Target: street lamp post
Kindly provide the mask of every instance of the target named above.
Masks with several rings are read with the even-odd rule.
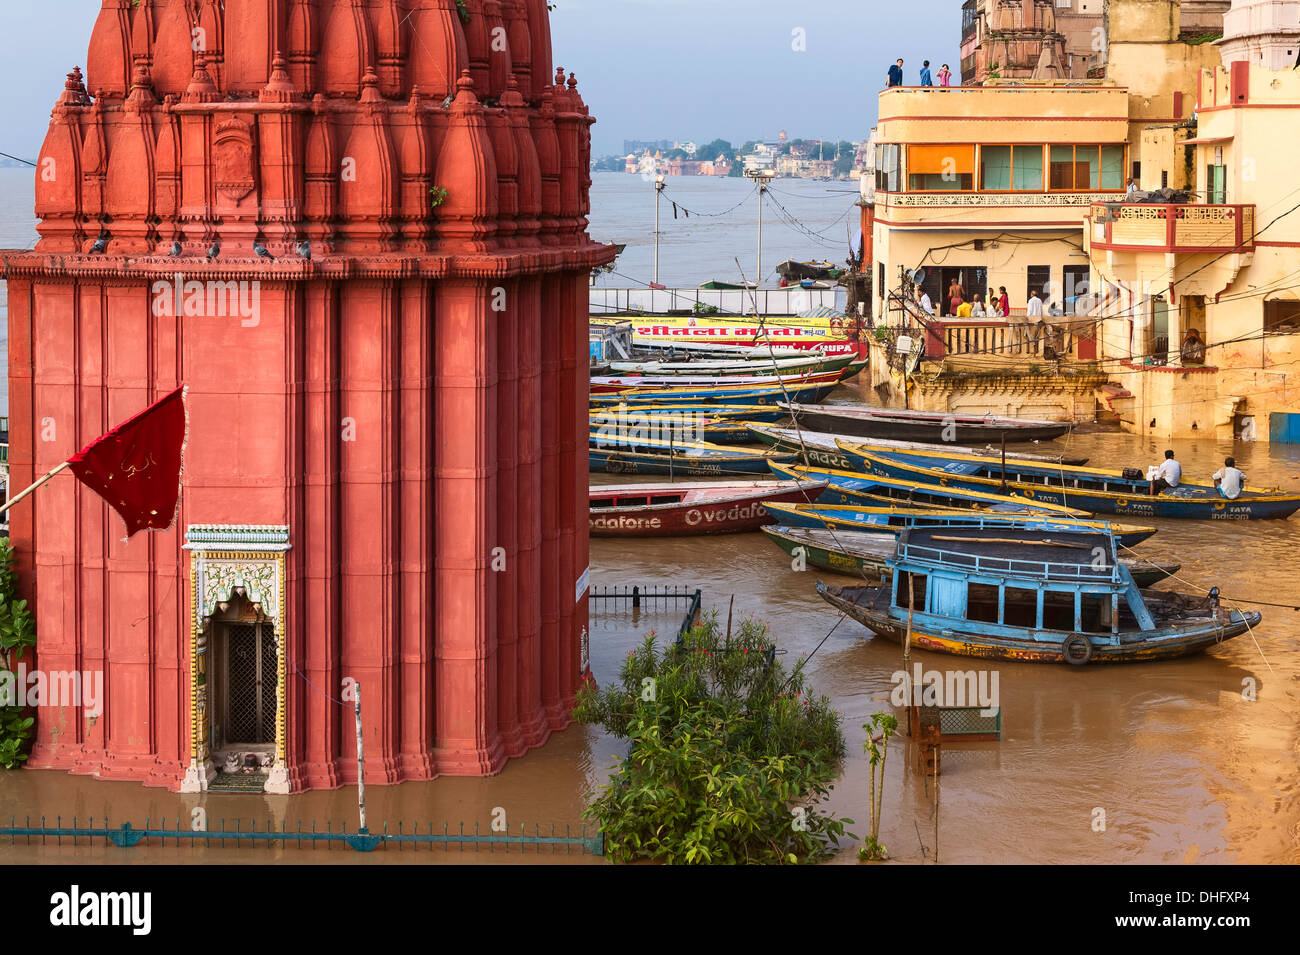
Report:
[[[659,264],[660,209],[660,198],[665,186],[665,178],[663,174],[658,174],[655,181],[656,191],[655,214],[654,247],[654,285],[660,285]]]
[[[763,274],[762,267],[762,238],[763,216],[763,200],[769,184],[776,174],[774,169],[770,168],[747,170],[744,175],[758,184],[759,192],[758,230],[756,274],[755,279],[756,287],[761,287]]]

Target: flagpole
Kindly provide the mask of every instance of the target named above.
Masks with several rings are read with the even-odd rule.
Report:
[[[34,492],[38,488],[61,472],[69,467],[69,463],[65,461],[48,472],[34,483],[0,507],[0,514],[5,513],[8,509]]]

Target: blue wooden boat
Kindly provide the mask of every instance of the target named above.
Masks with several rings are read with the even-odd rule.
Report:
[[[969,508],[983,511],[1020,513],[1027,512],[1050,514],[1063,517],[1088,518],[1088,512],[1035,501],[1015,495],[1004,495],[919,484],[913,482],[819,467],[773,464],[772,469],[778,476],[793,480],[825,481],[828,486],[816,503],[862,506],[897,506],[927,508]]]
[[[1126,516],[1218,520],[1285,519],[1300,509],[1300,495],[1246,487],[1236,500],[1224,499],[1215,486],[1186,482],[1152,497],[1148,480],[1125,478],[1120,471],[1038,464],[990,457],[891,450],[864,444],[838,443],[858,471],[936,486],[1018,494],[1032,500],[1084,509],[1092,513]]]
[[[1018,514],[954,509],[915,509],[895,506],[875,507],[859,507],[817,504],[774,504],[768,507],[776,522],[787,526],[844,528],[873,531],[892,528],[896,534],[913,527],[963,527],[1024,530],[1076,531],[1099,533],[1113,532],[1123,545],[1132,547],[1157,533],[1154,527],[1113,524],[1105,521],[1051,516],[1026,512]]]
[[[630,405],[601,406],[591,409],[589,424],[592,433],[609,434],[635,434],[647,437],[668,438],[670,433],[675,440],[687,442],[699,441],[718,444],[753,444],[753,437],[749,428],[755,418],[759,420],[775,420],[785,415],[782,410],[773,406],[700,405],[696,406],[648,405]]]
[[[759,419],[759,423],[750,429],[755,440],[782,451],[799,453],[809,465],[851,470],[853,465],[836,443],[842,440],[855,445],[861,440],[852,436],[799,429],[772,427]],[[997,455],[1000,450],[991,445],[980,448],[946,444],[938,445],[880,439],[872,439],[872,447],[889,447],[906,451],[915,450],[944,453],[953,452],[974,455]],[[1058,455],[1040,454],[1023,451],[1018,448],[1006,454],[1008,461],[1012,459],[1060,464],[1083,465],[1089,463],[1086,456],[1064,452]]]
[[[625,435],[599,436],[593,432],[590,437],[589,468],[592,472],[628,474],[667,475],[671,477],[704,477],[770,473],[770,463],[792,463],[795,456],[739,449],[705,443],[678,443],[674,441],[643,439]]]
[[[1029,662],[1064,662],[1072,664],[1149,661],[1190,655],[1239,635],[1260,623],[1261,614],[1221,608],[1216,587],[1205,597],[1141,589],[1118,556],[1113,535],[1044,533],[992,534],[985,530],[918,528],[902,535],[889,565],[893,572],[889,585],[865,587],[832,587],[818,581],[817,592],[828,602],[882,637],[901,643],[909,632],[914,647],[965,656]]]

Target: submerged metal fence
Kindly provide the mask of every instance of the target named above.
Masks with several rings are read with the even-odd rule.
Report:
[[[35,837],[44,845],[62,846],[67,838],[76,847],[81,839],[91,846],[98,841],[124,848],[155,844],[163,848],[170,839],[174,845],[228,848],[284,847],[332,849],[336,844],[361,853],[394,846],[398,850],[440,846],[446,849],[471,847],[477,852],[486,846],[491,853],[501,846],[507,853],[516,845],[522,853],[534,848],[538,854],[549,845],[552,855],[562,850],[566,855],[575,850],[598,856],[604,855],[604,834],[598,830],[589,836],[584,825],[576,836],[567,824],[561,834],[553,824],[548,834],[537,824],[531,836],[521,824],[518,835],[497,832],[481,833],[477,822],[472,833],[466,833],[462,822],[454,833],[445,822],[440,833],[429,822],[427,832],[414,825],[408,833],[400,821],[394,833],[385,822],[382,831],[360,830],[348,832],[346,822],[336,832],[330,823],[320,832],[314,820],[305,832],[301,819],[292,830],[283,819],[278,831],[270,818],[260,831],[256,820],[249,819],[247,828],[242,828],[243,820],[236,819],[232,830],[223,817],[219,829],[181,828],[182,818],[174,819],[174,828],[167,828],[165,817],[157,827],[147,818],[143,828],[135,828],[130,822],[114,827],[105,819],[96,827],[93,816],[82,826],[74,815],[71,826],[64,826],[60,815],[50,827],[45,816],[40,817],[40,826],[32,826],[30,815],[20,827],[12,815],[9,827],[0,827],[0,838],[9,837],[12,846],[22,837],[30,847]]]
[[[588,598],[592,603],[601,602],[604,610],[666,610],[685,603],[687,610],[676,636],[677,643],[681,643],[689,631],[699,624],[702,605],[702,591],[685,586],[649,588],[634,585],[621,587],[592,587]]]

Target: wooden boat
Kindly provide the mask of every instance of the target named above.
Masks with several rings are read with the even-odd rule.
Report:
[[[609,366],[615,375],[626,377],[642,375],[670,377],[679,376],[710,377],[751,376],[764,372],[784,376],[822,372],[841,371],[856,361],[855,356],[845,355],[830,357],[816,353],[809,357],[772,359],[765,362],[760,359],[740,360],[699,360],[680,362],[652,361],[648,362],[611,362]]]
[[[644,347],[644,351],[661,356],[659,360],[672,360],[680,356],[697,356],[715,359],[764,362],[773,358],[804,358],[829,354],[818,349],[790,348],[760,344],[709,344],[697,341],[684,340],[670,343],[660,343]]]
[[[814,501],[825,485],[818,482],[757,481],[744,483],[691,483],[620,485],[590,488],[589,528],[592,537],[663,537],[736,533],[754,530],[773,520],[763,506],[768,502]]]
[[[892,572],[887,563],[894,555],[898,538],[893,534],[819,528],[803,528],[780,525],[770,525],[760,528],[777,546],[793,557],[802,556],[807,564],[825,570],[869,578],[888,579]],[[1150,586],[1175,574],[1182,568],[1180,564],[1160,563],[1134,558],[1120,558],[1140,587]]]
[[[662,405],[623,405],[593,409],[590,414],[590,431],[595,435],[632,435],[684,442],[700,442],[720,444],[751,444],[753,440],[749,428],[752,417],[778,419],[786,414],[775,406],[751,406],[703,405],[698,407]]]
[[[835,406],[793,402],[785,406],[800,426],[814,430],[867,438],[884,438],[940,444],[999,441],[1004,434],[1008,442],[1050,440],[1068,433],[1072,427],[1069,423],[1007,417],[960,415],[944,413],[875,408],[864,406]]]
[[[599,435],[591,434],[589,451],[589,469],[593,472],[632,474],[665,475],[672,477],[705,477],[750,474],[769,475],[771,463],[790,463],[794,457],[773,452],[757,452],[705,443],[678,443],[674,441],[642,439],[631,435]]]
[[[590,422],[593,429],[606,426],[631,428],[635,426],[649,427],[661,420],[681,422],[685,416],[688,423],[695,423],[694,415],[705,417],[708,423],[732,422],[745,427],[750,443],[753,437],[747,426],[755,421],[777,421],[787,415],[783,410],[771,405],[677,404],[647,404],[639,403],[629,406],[603,403],[590,409]]]
[[[911,602],[911,646],[965,656],[1017,661],[1070,663],[1137,662],[1186,656],[1241,634],[1260,623],[1261,615],[1220,608],[1217,588],[1204,597],[1141,589],[1117,555],[1115,538],[1105,534],[990,534],[986,531],[918,528],[900,537],[891,565],[893,582],[877,587],[832,587],[818,581],[817,590],[824,600],[884,638],[902,643],[907,633]],[[1106,558],[1095,559],[1099,548]]]
[[[715,390],[721,388],[779,390],[783,384],[786,388],[814,384],[825,384],[844,381],[852,366],[837,371],[800,373],[785,375],[760,374],[727,376],[592,376],[589,393],[593,396],[616,396],[622,393],[655,389],[675,391],[690,390]]]
[[[999,458],[948,454],[942,456],[918,452],[899,452],[840,442],[856,470],[927,484],[999,492],[1004,489],[1034,500],[1081,508],[1093,513],[1127,516],[1220,520],[1283,519],[1300,510],[1300,495],[1247,487],[1236,500],[1225,499],[1214,486],[1183,481],[1179,486],[1152,497],[1148,481],[1125,478],[1121,472],[1090,468],[1068,467],[1009,461],[1004,466]]]
[[[1030,512],[1051,514],[1064,517],[1089,518],[1088,512],[1042,503],[1016,495],[1004,495],[942,487],[830,469],[772,464],[772,471],[780,477],[792,480],[825,481],[828,486],[817,503],[860,506],[894,506],[924,508],[972,509],[993,512]]]
[[[677,389],[633,389],[613,395],[592,395],[591,400],[592,407],[624,402],[658,403],[662,404],[701,403],[782,405],[788,397],[805,396],[823,398],[832,393],[839,384],[839,373],[832,373],[830,381],[790,383],[784,383],[784,387],[701,387]]]
[[[895,506],[872,507],[814,504],[774,504],[769,507],[778,523],[793,526],[842,528],[871,531],[892,529],[895,534],[909,527],[959,526],[1001,529],[1025,529],[1057,531],[1111,532],[1126,546],[1132,547],[1156,534],[1155,527],[1114,524],[1105,521],[1063,517],[1030,512],[1020,513],[946,509],[915,509]]]
[[[845,435],[774,427],[761,424],[749,429],[758,442],[766,444],[779,451],[803,455],[806,447],[808,465],[851,471],[855,468],[848,455],[839,448],[838,441],[856,443],[857,439]],[[948,453],[1000,455],[1000,450],[989,446],[984,449],[953,445],[937,445],[876,439],[870,443],[875,447]],[[1087,463],[1088,458],[1075,455],[1054,455],[1028,453],[1018,450],[1007,454],[1007,460],[1017,460],[1082,465]]]
[[[836,280],[844,274],[843,269],[828,261],[818,262],[799,262],[788,260],[777,265],[775,271],[781,276],[791,282],[816,281],[829,279]]]

